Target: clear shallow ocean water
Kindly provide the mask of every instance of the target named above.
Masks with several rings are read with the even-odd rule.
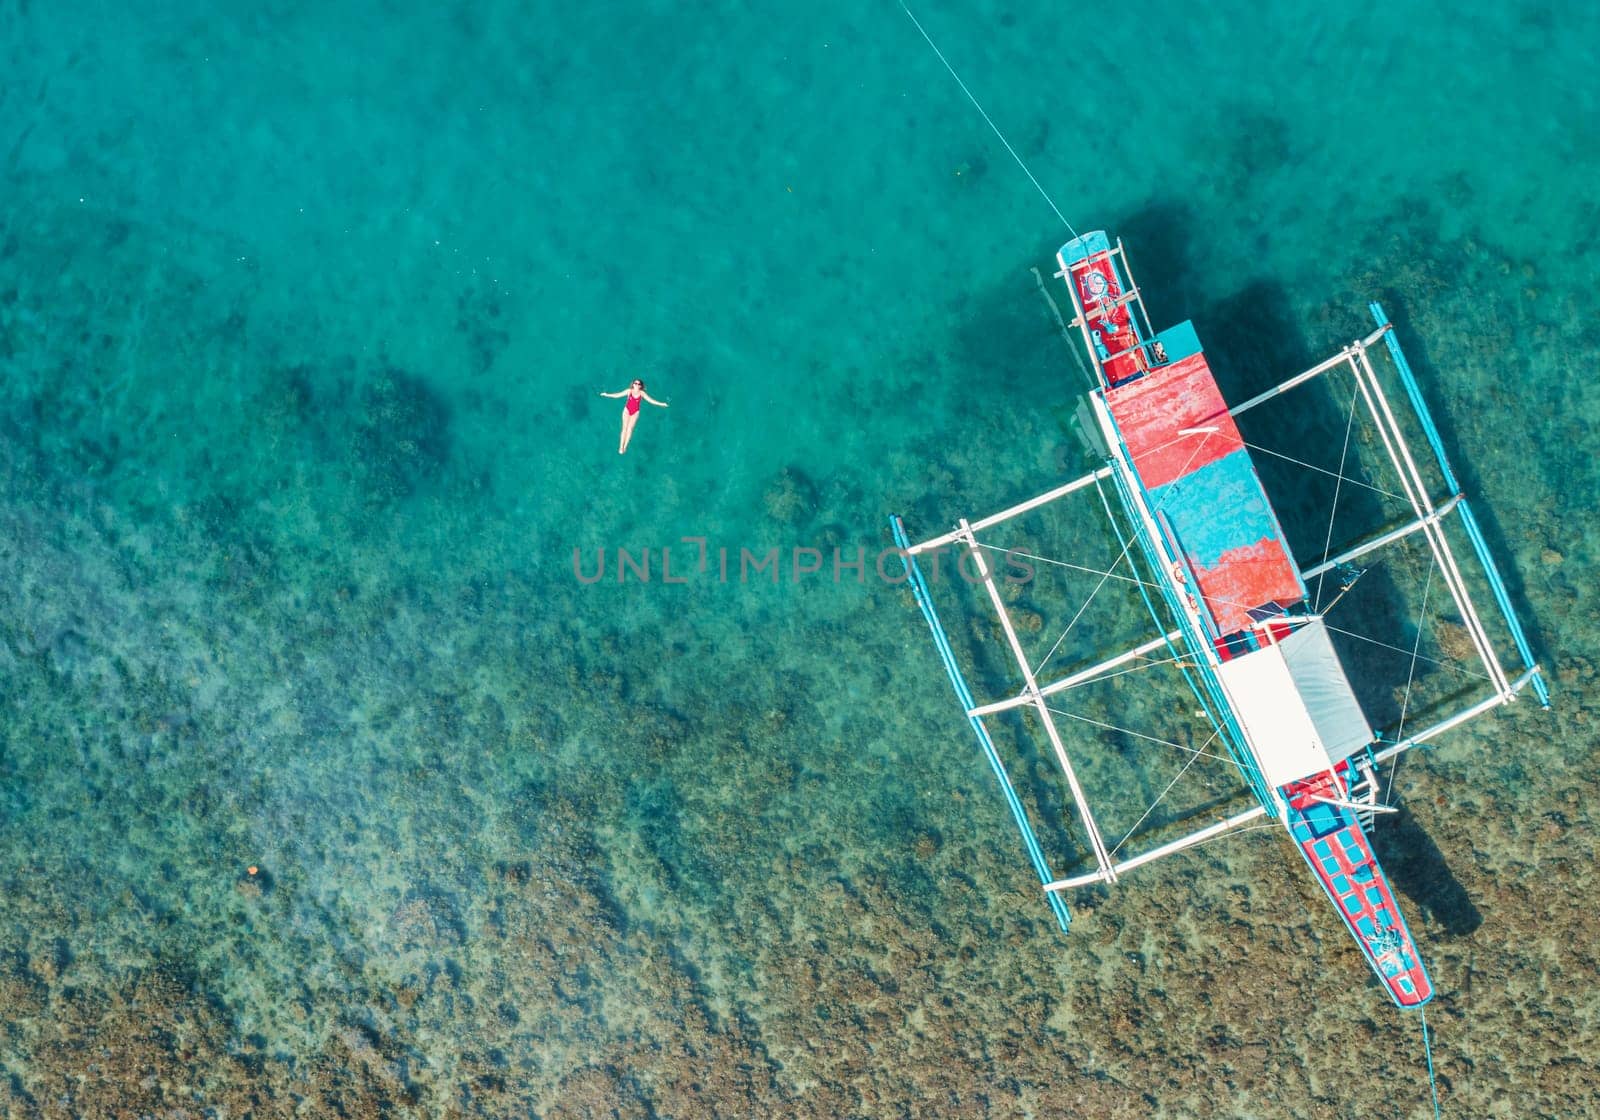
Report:
[[[1078,375],[1034,282],[1066,235],[895,5],[522,7],[51,5],[11,0],[0,26],[0,1065],[0,1104],[13,1116],[1422,1116],[1430,1113],[1415,1021],[1394,1015],[1279,840],[1262,833],[1154,868],[1082,907],[1070,938],[1056,933],[909,599],[874,579],[738,580],[738,549],[882,549],[891,510],[927,531],[1042,490],[1078,466],[1067,427]],[[1442,993],[1432,1014],[1445,1115],[1574,1116],[1594,1112],[1600,1000],[1586,887],[1593,860],[1596,266],[1597,16],[1581,4],[1472,10],[1411,3],[1332,13],[1315,4],[1065,12],[1021,5],[918,9],[920,17],[1073,223],[1122,235],[1157,322],[1193,318],[1230,393],[1270,384],[1365,330],[1365,300],[1382,297],[1406,339],[1557,682],[1557,712],[1522,705],[1447,736],[1397,777],[1407,816],[1388,857]],[[628,455],[616,456],[617,390],[637,375],[670,409],[645,409]],[[655,579],[583,583],[573,564],[652,551]]]

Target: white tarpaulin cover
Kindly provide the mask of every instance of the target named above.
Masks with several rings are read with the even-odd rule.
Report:
[[[1222,663],[1219,672],[1243,729],[1254,747],[1269,786],[1278,786],[1326,770],[1372,740],[1372,732],[1354,695],[1322,622],[1317,620],[1299,627],[1284,640]]]
[[[1319,618],[1294,630],[1280,645],[1292,676],[1326,750],[1333,763],[1341,761],[1373,741],[1374,733],[1363,712],[1335,651],[1324,622]]]

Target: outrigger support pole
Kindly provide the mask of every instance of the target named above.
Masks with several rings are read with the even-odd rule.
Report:
[[[1511,603],[1507,588],[1447,458],[1442,440],[1414,375],[1395,335],[1393,327],[1379,303],[1374,301],[1369,304],[1369,310],[1381,331],[1408,397],[1432,449],[1453,499],[1459,499],[1462,523],[1485,572],[1492,592],[1510,631],[1526,670],[1524,677],[1532,686],[1544,709],[1550,709],[1551,701],[1548,686],[1537,666],[1521,623]]]
[[[1446,501],[1425,517],[1411,521],[1397,528],[1373,538],[1319,564],[1302,570],[1302,578],[1308,580],[1339,567],[1424,528],[1429,524],[1439,522],[1464,500],[1459,494]]]
[[[974,532],[988,528],[1047,504],[1076,491],[1092,485],[1111,474],[1111,467],[1102,467],[1072,481],[994,514],[972,523],[970,527]],[[910,555],[916,555],[945,548],[963,538],[961,531],[955,530],[934,538],[914,544],[906,544],[901,547]]]
[[[1118,655],[1039,688],[1039,694],[1046,697],[1072,688],[1097,678],[1127,663],[1148,655],[1179,640],[1183,635],[1182,630],[1173,630]],[[1032,696],[1025,691],[1019,695],[970,709],[969,716],[987,715],[1032,703]]]
[[[1049,709],[1041,694],[1035,677],[999,592],[993,580],[986,557],[977,543],[970,524],[963,517],[960,521],[960,538],[969,548],[980,576],[999,618],[1018,667],[1023,676],[1026,691],[1033,701],[1075,802],[1098,867],[1100,877],[1108,882],[1115,882],[1117,877],[1108,849],[1094,819]]]
[[[963,707],[970,710],[973,706],[973,698],[949,644],[947,636],[936,612],[900,519],[894,515],[890,524],[907,574],[907,581],[931,631],[935,644],[957,696]],[[1050,883],[1054,877],[1020,800],[982,719],[977,716],[969,716],[969,720],[1004,794],[1022,838],[1030,860],[1042,883]],[[1052,891],[1046,896],[1063,932],[1069,929],[1071,916],[1065,902]]]
[[[1259,394],[1229,409],[1228,414],[1235,417],[1267,401],[1283,394],[1350,361],[1354,355],[1371,345],[1385,332],[1381,327],[1365,338],[1351,344],[1318,364]]]
[[[1374,752],[1373,763],[1380,764],[1414,747],[1419,746],[1440,734],[1472,719],[1503,703],[1503,699],[1498,693],[1488,697],[1423,730],[1395,743],[1387,744]],[[1517,692],[1541,675],[1539,668],[1535,666],[1529,668],[1511,684],[1512,691]]]
[[[1268,811],[1263,805],[1256,806],[1144,853],[1134,856],[1115,864],[1114,869],[1120,874],[1137,867],[1202,843],[1235,828],[1266,816]],[[1056,892],[1092,884],[1102,878],[1097,874],[1087,874],[1058,880],[1045,884],[1045,891],[1053,896]]]
[[[1350,360],[1350,367],[1365,403],[1417,519],[1423,522],[1423,531],[1443,581],[1464,621],[1469,635],[1502,702],[1514,699],[1514,692],[1469,595],[1456,560],[1442,529],[1431,517],[1435,510],[1425,484],[1368,357],[1364,346]]]

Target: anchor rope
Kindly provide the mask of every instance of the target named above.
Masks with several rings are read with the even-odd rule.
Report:
[[[1075,239],[1079,237],[1078,233],[1037,179],[977,99],[917,18],[902,0],[901,5],[903,10],[966,96],[1037,190]]]
[[[1420,1017],[1433,1106],[1433,1113],[1435,1120],[1440,1120],[1440,1110],[1436,1075],[1431,1050],[1430,1036],[1426,1020],[1425,1008],[1419,1008]]]

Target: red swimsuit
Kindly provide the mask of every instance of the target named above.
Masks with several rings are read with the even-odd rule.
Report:
[[[641,396],[634,396],[630,394],[627,399],[625,407],[626,414],[631,415],[636,415],[640,411],[641,403]]]

